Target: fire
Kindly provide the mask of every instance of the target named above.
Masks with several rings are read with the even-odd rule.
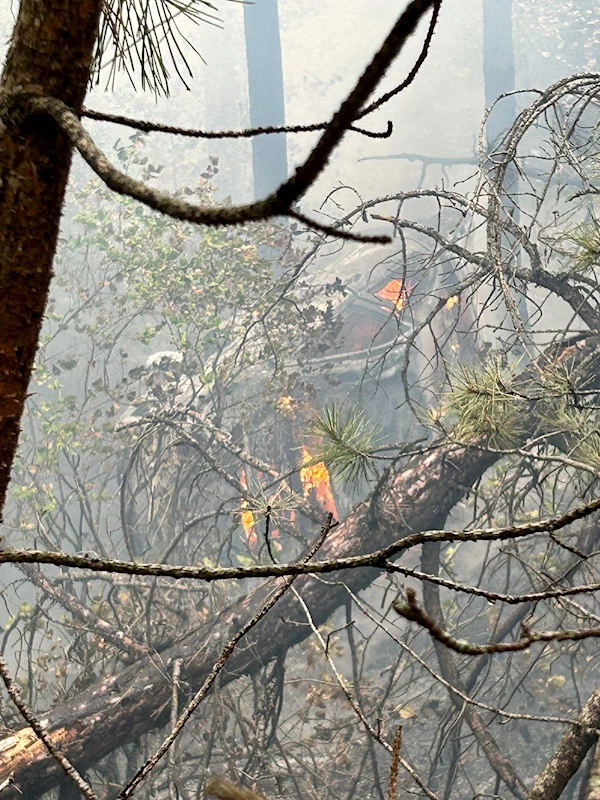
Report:
[[[304,497],[307,498],[311,496],[311,492],[314,492],[314,497],[322,508],[327,512],[333,514],[334,518],[339,519],[337,510],[331,487],[330,475],[324,462],[312,463],[312,457],[307,448],[303,445],[302,450],[302,460],[304,465],[300,470],[300,479],[302,483]]]
[[[241,516],[241,522],[250,548],[254,548],[258,544],[258,539],[255,527],[255,521],[253,512],[248,509],[248,503],[246,499],[242,497],[241,506],[242,511]],[[245,471],[242,466],[240,476],[240,484],[244,490],[248,490],[248,485]]]
[[[456,295],[449,297],[445,304],[445,309],[450,310],[455,306],[459,299],[457,295]]]
[[[376,294],[377,297],[392,302],[397,310],[403,310],[409,291],[407,286],[403,280],[399,279],[392,279],[381,289]]]

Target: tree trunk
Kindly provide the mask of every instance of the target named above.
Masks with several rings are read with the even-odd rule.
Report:
[[[483,64],[485,105],[488,109],[501,95],[515,90],[515,69],[512,22],[512,0],[483,0]],[[486,126],[488,149],[493,149],[502,135],[510,129],[516,117],[516,99],[514,94],[501,100],[491,113]]]
[[[244,4],[244,16],[250,114],[250,127],[285,126],[284,81],[278,9],[278,0],[261,0],[257,3]],[[267,196],[288,179],[286,133],[253,137],[252,141],[254,200],[260,200]]]
[[[17,447],[22,415],[48,294],[63,202],[72,156],[71,147],[53,120],[45,116],[25,118],[14,101],[15,94],[32,94],[56,97],[78,112],[82,106],[88,83],[103,0],[22,0],[0,84],[0,107],[2,119],[0,130],[0,514],[4,505],[11,467]]]
[[[255,612],[276,582],[269,581],[175,646],[163,652],[159,660],[141,659],[118,675],[104,679],[45,716],[54,741],[79,770],[87,768],[117,748],[168,722],[168,708],[172,687],[168,677],[173,660],[182,658],[181,681],[197,691],[227,641]],[[332,531],[321,555],[331,558],[379,549],[412,533],[441,526],[456,503],[500,456],[481,449],[447,445],[415,458],[385,478],[367,501],[357,506],[342,525]],[[287,593],[273,611],[241,641],[227,665],[222,684],[253,673],[311,634],[306,620],[294,597]],[[30,800],[38,797],[58,783],[57,765],[28,728],[0,741],[0,783],[14,770],[16,787]],[[311,611],[315,624],[322,625],[347,598],[344,588],[305,576],[295,583]],[[584,362],[587,374],[595,378],[590,387],[600,381],[598,336],[564,347],[560,360],[572,369]],[[331,577],[341,578],[356,592],[366,588],[381,572],[366,568]],[[522,417],[522,436],[526,440],[537,420],[533,412]],[[7,791],[1,800],[14,800],[21,795]]]

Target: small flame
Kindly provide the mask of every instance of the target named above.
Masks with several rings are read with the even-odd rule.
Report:
[[[458,301],[458,297],[459,296],[456,295],[449,297],[445,304],[445,308],[448,310],[452,309],[456,304]]]
[[[377,297],[392,302],[397,310],[403,310],[409,291],[407,286],[403,280],[399,279],[392,279],[381,289],[376,294]]]
[[[241,507],[242,511],[241,516],[241,522],[250,548],[256,547],[258,540],[256,532],[254,514],[248,508],[248,504],[247,500],[243,498],[241,502]],[[240,474],[240,484],[244,490],[248,490],[248,485],[245,470],[242,466]]]
[[[311,496],[311,492],[321,507],[327,512],[333,514],[335,519],[340,519],[337,510],[331,487],[330,475],[324,462],[312,463],[312,457],[307,448],[303,445],[302,450],[302,460],[304,465],[300,470],[300,479],[302,483],[304,497],[307,498]]]

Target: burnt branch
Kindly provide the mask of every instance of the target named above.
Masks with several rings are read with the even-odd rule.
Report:
[[[47,731],[45,724],[37,718],[28,707],[23,698],[19,687],[10,674],[5,660],[0,655],[0,674],[9,695],[22,717],[33,733],[48,751],[54,760],[75,785],[87,800],[100,800],[91,787],[62,752]],[[2,788],[11,786],[10,774],[7,779],[2,782]]]

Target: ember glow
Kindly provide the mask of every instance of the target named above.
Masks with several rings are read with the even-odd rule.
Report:
[[[302,450],[302,460],[304,465],[300,470],[300,479],[302,483],[304,496],[305,498],[314,497],[321,507],[327,512],[333,514],[335,519],[340,519],[337,510],[331,487],[330,475],[324,462],[312,463],[312,457],[307,448],[303,445]]]
[[[392,279],[381,289],[376,294],[376,296],[384,300],[389,301],[394,304],[395,307],[398,311],[403,309],[409,292],[408,288],[404,281],[400,279]]]
[[[247,500],[243,498],[241,502],[241,507],[242,511],[241,516],[241,522],[250,548],[253,548],[257,545],[258,539],[256,532],[254,514],[248,508],[248,504]],[[240,484],[244,490],[248,490],[248,485],[245,471],[242,466],[240,476]]]

